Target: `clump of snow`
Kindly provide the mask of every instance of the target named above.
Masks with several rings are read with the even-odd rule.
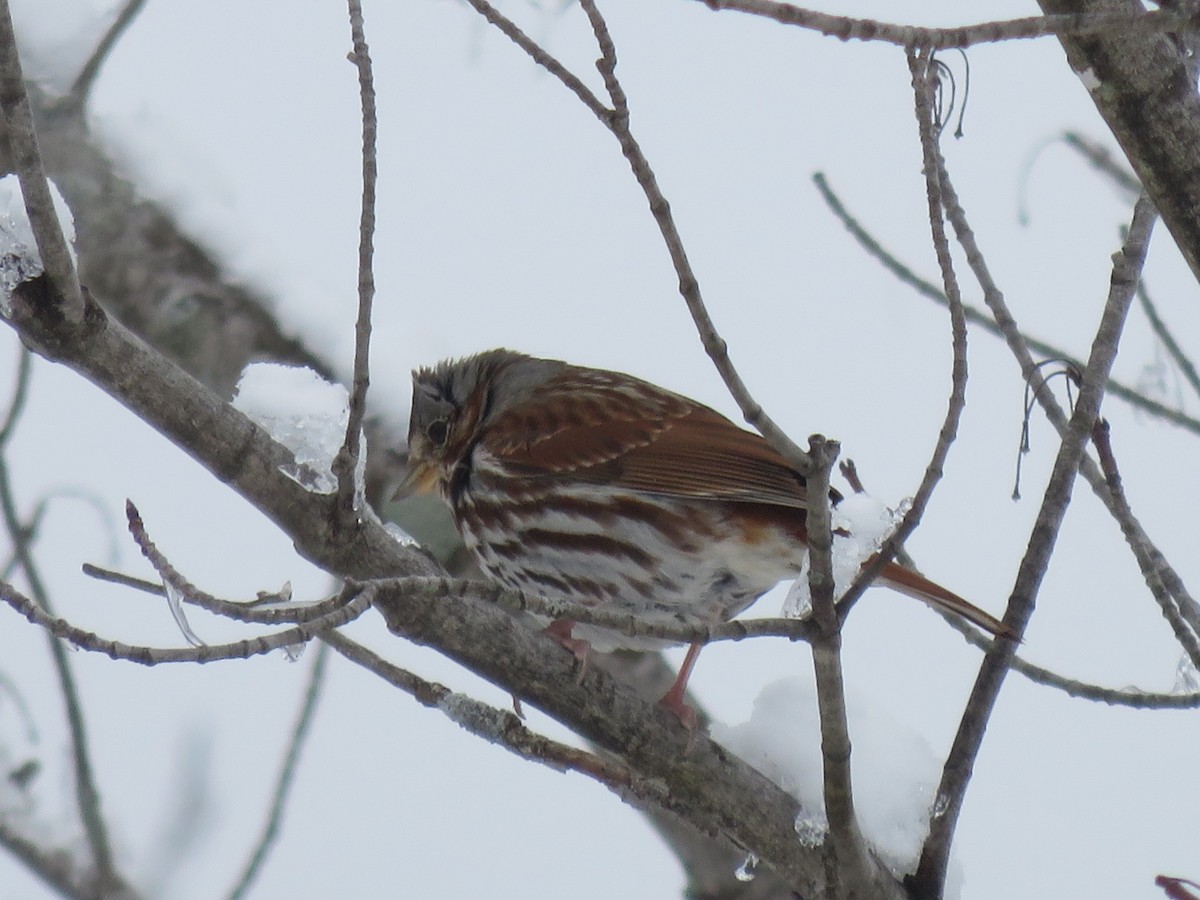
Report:
[[[870,699],[847,688],[847,718],[853,745],[852,770],[855,804],[864,837],[899,876],[914,870],[923,843],[942,767],[924,738],[904,726]],[[797,839],[809,847],[821,844],[825,834],[819,719],[814,685],[808,679],[792,677],[769,684],[757,697],[749,720],[734,727],[713,723],[712,736],[798,799],[804,808],[796,823]]]
[[[23,195],[18,178],[14,173],[0,178],[0,288],[4,303],[3,313],[7,314],[7,297],[17,285],[40,275],[44,269],[31,226],[25,210]],[[49,187],[61,228],[75,263],[74,245],[75,235],[73,216],[52,180]]]
[[[828,822],[823,809],[812,812],[806,809],[799,814],[795,820],[793,827],[802,846],[809,849],[814,849],[822,845],[828,833]]]
[[[902,504],[898,510],[890,509],[877,500],[864,493],[855,493],[841,501],[831,512],[833,530],[832,565],[835,585],[834,596],[839,596],[847,590],[862,567],[898,525],[906,510],[907,504]],[[806,556],[799,576],[789,590],[782,608],[782,615],[786,617],[799,617],[807,614],[811,606],[809,587],[809,562]],[[848,536],[837,534],[838,529],[849,532]]]
[[[331,466],[343,442],[349,415],[349,394],[344,386],[326,381],[312,369],[272,363],[254,363],[245,368],[239,380],[233,402],[234,406],[269,432],[274,439],[292,451],[296,464],[284,470],[286,474],[311,491],[324,494],[332,493],[338,486]],[[356,472],[357,494],[361,495],[362,475],[365,453],[365,440],[360,446],[359,464]]]

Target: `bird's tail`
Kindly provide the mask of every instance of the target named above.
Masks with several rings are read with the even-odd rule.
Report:
[[[967,620],[987,632],[997,637],[1016,638],[1015,632],[1007,625],[961,597],[909,569],[891,561],[883,569],[875,582],[884,584],[894,590],[922,601],[936,609],[947,612]]]

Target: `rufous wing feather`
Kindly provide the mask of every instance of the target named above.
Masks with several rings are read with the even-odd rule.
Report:
[[[602,379],[610,373],[570,370],[548,382],[523,403],[504,412],[495,422],[493,433],[506,435],[505,441],[487,441],[487,450],[528,474],[560,475],[663,496],[768,504],[803,510],[807,501],[803,480],[760,435],[743,429],[710,408],[660,388],[622,376],[623,390],[616,391]]]

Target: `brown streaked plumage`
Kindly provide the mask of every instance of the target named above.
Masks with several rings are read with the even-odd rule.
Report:
[[[488,576],[503,585],[593,605],[708,624],[732,618],[778,582],[798,574],[807,543],[805,481],[762,439],[704,405],[628,375],[494,350],[416,371],[409,437],[409,476],[400,492],[436,487],[449,504],[462,537]],[[963,598],[892,562],[879,577],[884,584],[964,618],[992,634],[1009,635],[1007,627]],[[579,626],[573,640],[570,622],[555,622],[549,632],[579,653],[578,633],[601,648],[647,645],[603,629]],[[663,701],[688,721],[683,690],[698,648],[693,646],[676,683]]]

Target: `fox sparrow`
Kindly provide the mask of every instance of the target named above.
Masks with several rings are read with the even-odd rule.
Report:
[[[399,493],[438,489],[449,505],[460,533],[487,576],[503,586],[595,606],[698,623],[715,623],[732,618],[780,581],[797,576],[806,551],[806,482],[757,434],[744,430],[707,406],[631,376],[498,349],[416,370],[409,436],[409,475]],[[891,562],[878,579],[896,589],[962,617],[993,634],[1008,634],[1006,626],[965,600],[904,567]],[[546,630],[574,651],[648,645],[606,629],[578,626],[586,641],[572,636],[573,622],[556,621]],[[692,717],[682,695],[699,647],[693,645],[676,682],[662,701],[686,722]]]

